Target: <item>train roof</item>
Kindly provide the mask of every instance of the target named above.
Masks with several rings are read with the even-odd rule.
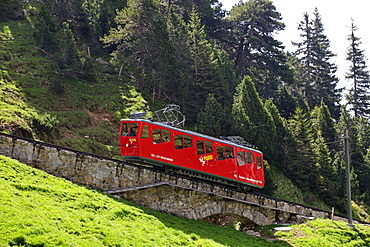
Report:
[[[181,129],[176,127],[165,124],[160,122],[156,122],[148,119],[122,119],[121,121],[129,122],[127,121],[135,122],[143,122],[156,125],[159,126],[175,130],[194,135],[208,139],[219,142],[249,150],[263,154],[262,153],[262,152],[258,150],[245,146],[229,141],[225,140],[215,137],[210,136],[196,132],[188,130]]]

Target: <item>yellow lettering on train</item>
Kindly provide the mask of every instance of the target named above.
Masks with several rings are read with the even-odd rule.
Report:
[[[208,156],[204,156],[203,159],[205,161],[213,160],[213,155],[206,155]]]
[[[130,141],[136,141],[136,138],[130,138]]]

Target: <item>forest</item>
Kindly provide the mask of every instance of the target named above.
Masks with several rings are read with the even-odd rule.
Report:
[[[347,59],[350,63],[346,76],[352,86],[346,90],[338,88],[337,65],[331,61],[335,55],[330,49],[330,39],[326,36],[322,17],[317,8],[302,15],[297,26],[301,39],[294,44],[296,51],[287,53],[281,41],[275,39],[274,34],[284,29],[281,15],[270,0],[252,0],[241,2],[229,11],[224,10],[219,0],[109,0],[0,0],[0,84],[4,107],[14,104],[9,95],[19,98],[34,109],[35,113],[17,113],[17,121],[7,115],[10,111],[0,111],[0,130],[48,141],[60,139],[74,129],[91,124],[88,115],[96,109],[114,117],[116,133],[105,133],[107,126],[101,124],[93,142],[101,145],[93,148],[82,136],[92,136],[80,130],[80,143],[58,142],[70,146],[86,147],[92,152],[106,145],[114,145],[110,139],[116,134],[119,119],[125,117],[134,109],[152,112],[167,104],[178,104],[186,118],[185,128],[213,136],[241,136],[251,145],[264,153],[267,179],[266,194],[274,191],[276,186],[269,170],[278,170],[291,180],[301,190],[311,192],[326,204],[336,208],[339,212],[346,213],[346,181],[343,140],[345,130],[349,131],[352,200],[370,210],[370,107],[370,81],[365,52],[362,48],[355,23],[351,23],[348,33]],[[30,55],[24,50],[16,52],[13,48],[14,40],[12,25],[19,26],[28,24]],[[30,56],[27,70],[22,60],[25,56]],[[80,102],[74,102],[71,96],[81,96]],[[91,95],[91,90],[97,91],[97,96]],[[74,113],[68,113],[73,107]]]

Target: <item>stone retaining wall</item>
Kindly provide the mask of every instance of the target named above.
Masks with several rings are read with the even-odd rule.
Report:
[[[0,154],[11,157],[31,166],[45,171],[50,174],[68,179],[73,182],[106,192],[115,193],[129,200],[156,210],[173,214],[186,218],[195,219],[201,219],[211,215],[228,213],[245,217],[260,225],[266,225],[276,222],[285,222],[295,215],[311,216],[324,218],[329,216],[328,213],[281,201],[247,193],[237,192],[229,189],[204,182],[194,181],[160,172],[144,167],[137,166],[123,162],[71,150],[38,142],[29,141],[0,134]]]

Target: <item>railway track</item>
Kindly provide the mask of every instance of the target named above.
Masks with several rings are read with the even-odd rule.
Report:
[[[331,215],[332,212],[301,204],[259,193],[255,191],[246,191],[245,188],[230,184],[224,184],[217,180],[207,177],[201,177],[197,176],[193,173],[184,173],[182,169],[176,170],[172,168],[169,170],[164,167],[160,167],[144,163],[130,162],[120,160],[95,154],[60,146],[31,139],[3,133],[0,133],[0,135],[9,138],[13,140],[12,144],[3,142],[0,141],[0,145],[8,145],[10,146],[1,148],[8,148],[10,151],[7,156],[14,153],[16,146],[16,140],[22,140],[28,143],[45,147],[54,148],[58,150],[63,150],[74,153],[79,156],[92,157],[101,160],[105,160],[130,166],[144,168],[158,173],[162,173],[181,179],[186,179],[198,183],[208,183],[212,188],[216,186],[224,189],[228,191],[249,194],[259,198],[261,202],[268,200],[276,202],[274,206],[267,206],[262,203],[250,202],[244,200],[243,202],[259,207],[268,208],[273,210],[286,211],[284,208],[279,208],[279,204],[283,203],[322,213],[326,215]],[[213,191],[206,191],[195,189],[194,190],[223,197],[232,200],[242,201],[242,200],[228,196],[223,195],[219,195]],[[134,188],[128,188],[123,190],[113,191],[105,191],[108,193],[115,194],[127,190],[131,190]],[[336,213],[334,216],[345,219],[347,217]],[[367,222],[356,220],[358,223],[365,224],[369,224]],[[160,185],[166,184],[165,181],[157,184]],[[181,187],[183,186],[170,184],[173,186]],[[185,188],[189,190],[193,188]],[[153,186],[158,186],[154,184]],[[4,151],[4,155],[6,155]],[[1,155],[1,149],[0,150]]]

